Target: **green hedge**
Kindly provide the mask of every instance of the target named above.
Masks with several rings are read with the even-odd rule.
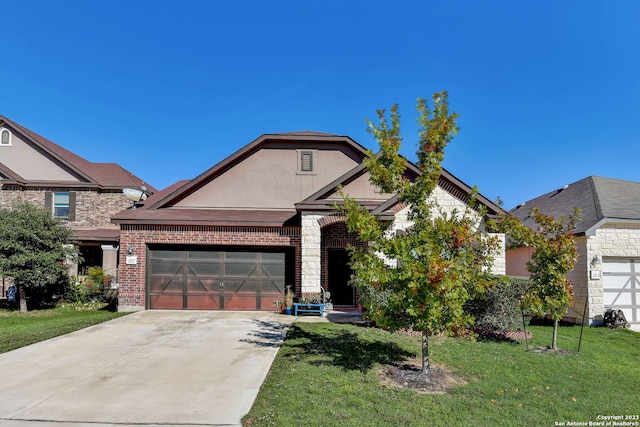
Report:
[[[480,298],[468,301],[465,305],[465,312],[472,315],[475,319],[474,328],[482,331],[493,332],[504,332],[521,330],[523,324],[522,319],[521,302],[521,297],[526,293],[530,286],[530,282],[528,278],[524,277],[508,276],[496,276],[497,284],[486,292],[484,296]]]

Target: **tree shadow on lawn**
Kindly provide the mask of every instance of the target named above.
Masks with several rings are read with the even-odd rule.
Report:
[[[416,353],[404,349],[394,343],[363,340],[355,333],[344,331],[329,336],[310,332],[304,330],[294,324],[287,335],[288,345],[293,351],[286,357],[302,355],[314,356],[318,358],[308,362],[313,364],[338,366],[344,370],[356,370],[364,373],[370,370],[377,364],[398,365],[410,358],[416,357]]]

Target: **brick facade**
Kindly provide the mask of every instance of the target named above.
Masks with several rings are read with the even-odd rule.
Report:
[[[45,195],[46,191],[57,192],[67,192],[72,191],[76,193],[75,220],[67,222],[72,229],[87,229],[96,228],[119,229],[117,225],[111,223],[111,217],[115,214],[131,207],[131,200],[120,191],[116,192],[100,192],[93,190],[74,190],[67,188],[46,188],[4,189],[0,190],[0,207],[5,208],[11,207],[14,202],[26,202],[45,208]]]
[[[226,246],[291,247],[295,249],[295,290],[300,293],[301,245],[300,229],[295,227],[227,227],[205,226],[184,226],[122,225],[120,239],[119,296],[119,310],[124,311],[142,310],[146,308],[146,280],[147,266],[146,257],[148,245],[159,244],[163,245]],[[129,252],[137,257],[137,264],[126,264],[126,258]]]

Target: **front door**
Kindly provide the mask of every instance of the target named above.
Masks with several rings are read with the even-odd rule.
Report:
[[[355,292],[355,288],[348,284],[352,273],[352,270],[348,264],[350,260],[349,254],[346,249],[328,249],[328,289],[331,293],[331,300],[334,306],[348,306],[352,307],[356,305]]]

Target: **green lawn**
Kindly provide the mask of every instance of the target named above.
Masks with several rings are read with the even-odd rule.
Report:
[[[389,333],[378,329],[344,324],[298,322],[293,324],[251,411],[243,420],[245,426],[551,426],[562,423],[597,422],[599,415],[639,415],[638,392],[640,385],[640,334],[621,329],[585,328],[580,352],[576,353],[580,331],[580,327],[561,327],[558,336],[559,348],[571,351],[563,355],[526,351],[524,342],[455,339],[438,337],[430,339],[432,362],[441,365],[466,380],[468,384],[455,387],[446,394],[420,394],[414,391],[381,384],[376,374],[384,364],[399,364],[420,354],[419,338]],[[533,338],[529,343],[536,349],[551,344],[552,327],[532,326]]]
[[[57,308],[30,311],[26,313],[8,310],[0,310],[0,354],[5,352],[41,341],[72,332],[86,327],[119,317],[126,314],[101,310],[106,304],[92,303],[85,304],[59,304]]]

